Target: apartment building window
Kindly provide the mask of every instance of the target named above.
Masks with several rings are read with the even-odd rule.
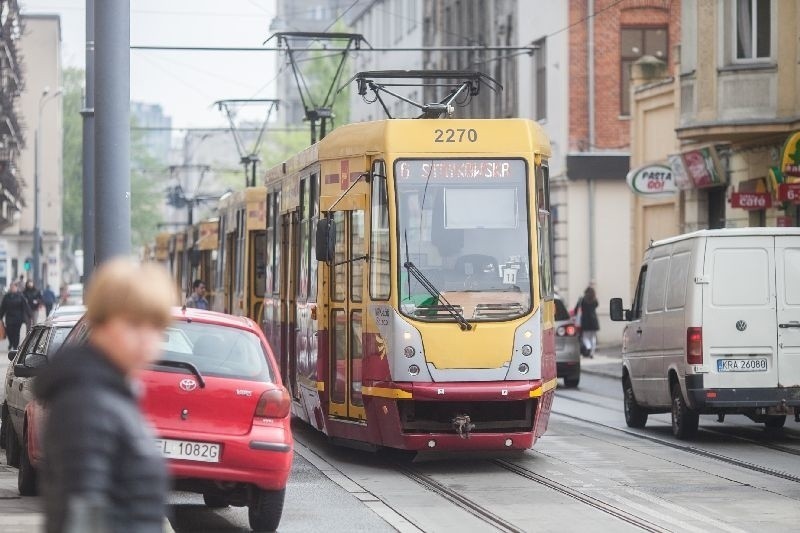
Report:
[[[534,45],[538,47],[535,52],[535,111],[534,116],[536,120],[542,120],[547,118],[547,71],[546,66],[547,58],[546,37],[534,42]]]
[[[621,32],[621,37],[620,41],[621,49],[620,101],[620,114],[626,116],[630,114],[630,90],[631,68],[632,64],[645,55],[651,55],[663,61],[668,62],[668,31],[667,26],[661,27],[622,27]]]
[[[736,60],[743,61],[751,61],[771,57],[771,0],[736,0],[734,7],[734,32]]]

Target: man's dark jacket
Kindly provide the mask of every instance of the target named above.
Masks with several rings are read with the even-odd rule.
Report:
[[[165,463],[158,453],[151,433],[139,410],[136,398],[124,375],[95,347],[85,345],[63,348],[35,381],[34,390],[47,412],[42,442],[44,455],[39,486],[43,492],[47,533],[100,532],[162,533],[167,485]]]
[[[4,296],[0,305],[0,319],[4,318],[7,324],[21,324],[25,323],[31,314],[31,310],[24,295],[19,292],[7,292]]]

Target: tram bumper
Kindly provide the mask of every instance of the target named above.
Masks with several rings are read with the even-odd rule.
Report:
[[[478,382],[413,383],[382,382],[363,389],[367,411],[379,422],[382,445],[403,449],[451,451],[523,450],[530,448],[547,423],[552,392],[557,380],[549,380]]]

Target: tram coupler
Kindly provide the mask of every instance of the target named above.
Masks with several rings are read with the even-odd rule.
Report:
[[[459,436],[463,439],[469,439],[470,433],[476,426],[471,422],[471,417],[465,414],[461,414],[455,416],[452,421],[452,426],[456,431]]]
[[[718,413],[717,416],[717,422],[719,423],[723,423],[725,419],[725,413]]]

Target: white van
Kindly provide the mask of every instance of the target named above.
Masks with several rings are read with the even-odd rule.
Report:
[[[625,419],[629,427],[644,428],[649,413],[672,412],[672,432],[679,438],[690,438],[697,432],[699,414],[743,414],[773,430],[782,428],[788,414],[800,415],[800,228],[748,228],[698,231],[653,243],[645,253],[631,310],[623,309],[622,298],[611,299],[611,320],[628,321],[623,334],[623,383]]]

